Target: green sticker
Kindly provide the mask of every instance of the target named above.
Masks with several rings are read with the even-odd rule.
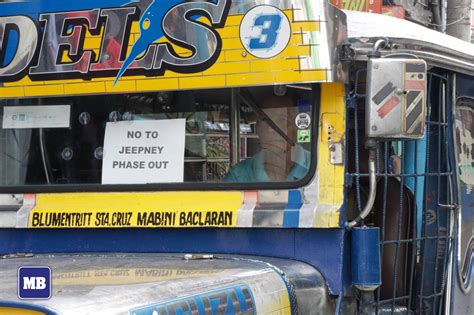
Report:
[[[297,142],[300,143],[310,143],[311,139],[311,137],[310,130],[298,130],[297,138]]]

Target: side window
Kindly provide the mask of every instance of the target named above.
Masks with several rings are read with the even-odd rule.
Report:
[[[472,234],[474,230],[474,222],[472,219],[474,215],[474,206],[472,202],[474,179],[474,98],[464,98],[458,100],[455,113],[457,156],[459,179],[459,201],[461,205],[461,216],[462,220],[459,243],[462,265],[459,267],[462,271],[462,277],[467,278],[469,262],[472,256]]]
[[[456,134],[457,156],[460,179],[464,187],[465,184],[468,190],[472,190],[472,186],[474,185],[474,100],[461,100],[456,107],[455,120],[456,118]]]

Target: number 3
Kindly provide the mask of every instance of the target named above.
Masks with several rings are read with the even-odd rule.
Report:
[[[254,26],[259,26],[261,29],[261,33],[259,37],[250,38],[249,49],[267,49],[271,48],[275,45],[276,41],[279,31],[282,19],[281,15],[275,14],[273,15],[261,15],[255,19]]]

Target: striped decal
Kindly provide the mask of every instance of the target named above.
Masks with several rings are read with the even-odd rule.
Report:
[[[288,203],[284,210],[283,225],[285,227],[298,227],[299,225],[300,210],[303,204],[301,192],[297,190],[290,190],[288,197]]]
[[[423,111],[425,99],[426,81],[426,65],[423,63],[407,63],[405,67],[405,91],[407,92],[406,96],[405,115],[405,132],[408,134],[421,134],[423,130],[424,118],[424,111]]]
[[[301,222],[300,215],[301,210],[304,206],[303,202],[302,191],[298,190],[292,190],[288,191],[274,191],[244,192],[244,201],[241,208],[238,211],[237,227],[283,227],[287,228],[312,227],[312,216],[307,218],[306,222]]]
[[[380,118],[385,118],[393,109],[397,107],[398,104],[400,104],[400,99],[394,96],[392,96],[377,112]]]
[[[409,113],[407,113],[406,120],[406,132],[409,133],[414,133],[415,130],[419,130],[421,127],[423,119],[423,101],[424,100],[420,99]]]
[[[392,82],[388,82],[372,99],[375,104],[380,105],[382,102],[384,100],[391,94],[395,91],[396,88]]]
[[[424,73],[426,72],[426,68],[424,63],[407,63],[406,66],[406,72],[415,73]]]
[[[407,116],[407,126],[411,127],[415,122],[417,119],[421,118],[420,115],[421,117],[423,107],[422,106],[422,100],[420,99],[419,101],[413,108]]]
[[[407,104],[414,104],[415,100],[420,97],[422,96],[422,91],[409,91],[406,96]],[[407,111],[410,110],[410,105],[407,106]]]
[[[258,197],[258,191],[247,191],[243,193],[243,202],[242,207],[238,210],[237,225],[239,227],[253,227],[253,216],[254,210],[256,206]]]
[[[410,90],[423,90],[425,87],[426,82],[425,81],[417,80],[407,80],[405,83],[405,89]]]

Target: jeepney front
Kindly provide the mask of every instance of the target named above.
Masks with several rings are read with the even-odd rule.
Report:
[[[0,290],[0,311],[7,312],[24,308],[39,312],[94,313],[99,307],[103,313],[160,314],[164,312],[290,313],[335,312],[337,296],[342,298],[344,235],[340,213],[343,202],[345,121],[344,86],[346,67],[338,62],[336,47],[344,38],[344,24],[336,10],[325,3],[300,1],[98,1],[55,2],[47,0],[0,4],[0,138],[1,238],[11,240],[2,244],[2,276],[9,284]],[[36,284],[26,274],[31,266],[50,268],[49,300],[31,299],[26,293]]]

